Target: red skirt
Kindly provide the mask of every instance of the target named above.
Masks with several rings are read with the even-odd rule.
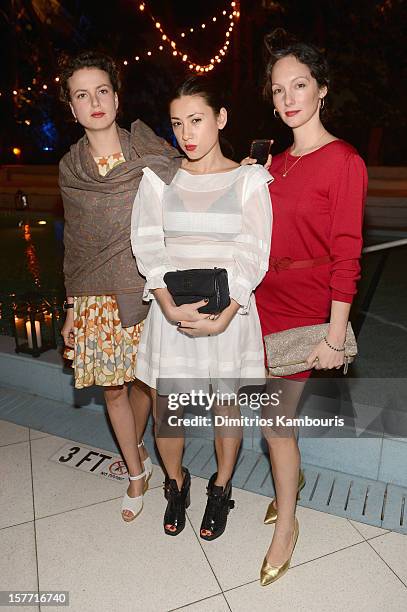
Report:
[[[256,290],[256,302],[259,315],[263,338],[268,334],[298,327],[325,323],[329,320],[331,301],[329,285],[329,264],[307,269],[289,269],[277,271],[271,267],[262,282]],[[296,374],[284,377],[290,379],[308,379],[312,372],[311,369]]]

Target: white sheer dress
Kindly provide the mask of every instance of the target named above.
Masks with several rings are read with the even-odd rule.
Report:
[[[180,168],[170,185],[166,185],[150,169],[146,167],[134,203],[131,228],[132,248],[140,271],[146,278],[144,300],[153,300],[143,328],[138,350],[136,376],[152,388],[157,388],[157,379],[198,379],[214,385],[220,379],[230,379],[229,389],[234,392],[251,381],[265,378],[264,354],[261,330],[253,291],[268,270],[272,223],[272,211],[268,185],[273,179],[261,165],[240,166],[232,171],[216,174],[194,175]],[[222,267],[227,269],[231,297],[241,306],[225,331],[215,336],[190,337],[179,332],[176,325],[166,319],[152,293],[153,289],[166,287],[163,277],[168,270]]]

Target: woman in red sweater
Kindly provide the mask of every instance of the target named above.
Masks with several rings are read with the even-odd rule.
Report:
[[[270,171],[274,179],[270,186],[274,217],[274,227],[269,270],[256,292],[256,299],[263,335],[302,326],[329,322],[329,330],[325,340],[317,345],[308,357],[309,371],[277,383],[283,390],[279,412],[294,416],[304,385],[312,370],[340,368],[344,362],[343,348],[350,308],[360,274],[360,259],[362,244],[362,219],[367,186],[366,166],[354,147],[326,131],[320,116],[326,103],[329,82],[327,62],[322,54],[313,46],[282,37],[280,30],[265,37],[270,57],[266,72],[265,97],[273,103],[275,113],[293,132],[293,143],[287,150],[273,158]],[[261,569],[261,583],[264,587],[279,578],[287,571],[298,534],[298,522],[295,516],[297,492],[303,481],[300,469],[300,456],[295,431],[285,427],[283,433],[266,432],[276,489],[276,499],[271,502],[264,522],[275,523],[274,535]]]

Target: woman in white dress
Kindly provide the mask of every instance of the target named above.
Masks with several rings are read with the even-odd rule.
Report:
[[[198,388],[216,392],[221,380],[228,391],[233,392],[255,380],[264,380],[264,356],[261,332],[253,291],[268,270],[272,221],[268,183],[273,179],[261,165],[241,166],[223,155],[219,142],[219,132],[226,125],[227,114],[209,77],[190,77],[178,88],[170,104],[171,121],[178,144],[186,156],[171,184],[167,185],[146,167],[133,207],[131,238],[133,251],[140,271],[146,278],[144,299],[152,301],[139,344],[136,377],[156,391],[154,406],[156,443],[166,470],[165,495],[168,502],[164,518],[164,530],[167,535],[177,536],[185,526],[185,509],[189,504],[190,474],[182,464],[184,442],[183,429],[168,426],[168,415],[175,415],[167,401],[170,388],[178,390],[190,381],[189,391],[197,386],[190,379],[199,379]],[[241,441],[242,428],[215,428],[215,442],[218,470],[209,480],[207,504],[199,536],[211,541],[223,534],[229,509],[233,507],[231,479]],[[210,268],[214,267],[227,269],[231,304],[218,315],[202,314],[197,310],[206,304],[205,300],[177,307],[164,281],[164,276],[168,271]],[[239,408],[215,406],[213,412],[240,418]],[[158,426],[167,423],[166,433]],[[209,415],[201,405],[202,414]]]

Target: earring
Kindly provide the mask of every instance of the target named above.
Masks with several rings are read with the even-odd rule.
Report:
[[[320,100],[321,100],[320,110],[322,111],[324,109],[325,105],[325,98],[321,98]]]
[[[275,107],[273,110],[274,117],[277,119],[279,118],[279,114],[277,110],[276,109]]]

